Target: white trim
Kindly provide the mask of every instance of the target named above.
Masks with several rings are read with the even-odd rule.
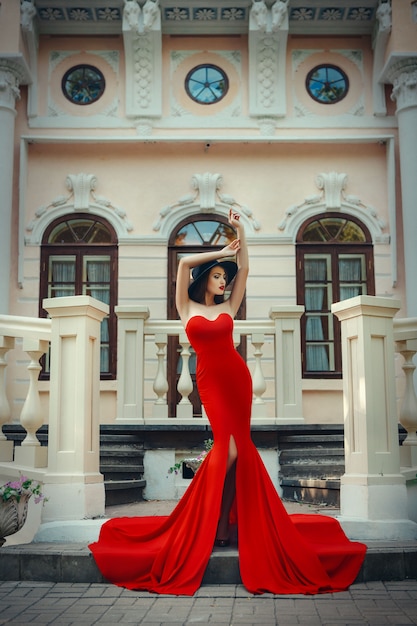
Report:
[[[311,135],[306,137],[298,135],[291,135],[267,137],[263,136],[249,137],[245,135],[228,137],[210,134],[209,130],[203,135],[162,136],[162,135],[149,137],[137,136],[127,137],[123,135],[117,136],[89,136],[84,134],[68,136],[67,135],[59,136],[28,134],[22,135],[21,139],[30,143],[64,143],[68,144],[77,143],[142,143],[146,144],[169,143],[200,143],[215,142],[220,144],[243,143],[251,144],[294,143],[338,143],[342,141],[346,143],[380,143],[394,138],[392,131],[393,124],[389,125],[390,132],[380,133],[380,124],[376,134],[360,135],[340,134],[330,135]]]

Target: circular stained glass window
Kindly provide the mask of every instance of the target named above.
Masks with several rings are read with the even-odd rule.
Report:
[[[326,64],[314,67],[308,74],[306,80],[306,89],[310,96],[316,101],[323,104],[331,104],[339,102],[348,94],[349,82],[347,75],[341,69],[336,66]]]
[[[69,69],[65,74],[62,80],[62,90],[66,98],[73,103],[79,105],[86,105],[94,103],[101,97],[104,92],[105,86],[105,79],[101,71],[94,67],[89,65],[79,65]]]
[[[227,93],[229,85],[227,76],[221,68],[210,64],[204,64],[195,67],[186,75],[185,84],[186,91],[192,100],[198,103],[207,105],[219,102]]]

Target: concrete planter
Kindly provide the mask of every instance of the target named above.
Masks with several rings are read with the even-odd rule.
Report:
[[[22,494],[18,501],[16,497],[12,497],[6,501],[0,501],[0,548],[5,542],[7,536],[17,533],[22,528],[26,521],[28,510],[28,502],[32,495],[31,493],[27,494]]]

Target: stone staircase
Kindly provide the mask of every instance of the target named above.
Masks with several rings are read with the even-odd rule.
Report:
[[[130,503],[139,501],[143,499],[143,490],[146,485],[143,462],[144,454],[144,446],[142,438],[137,432],[126,427],[102,426],[100,430],[100,471],[104,475],[105,495],[105,502],[106,506]]]
[[[143,490],[146,485],[143,463],[144,453],[144,444],[142,435],[136,430],[127,426],[116,426],[110,425],[100,427],[100,472],[104,475],[105,495],[105,502],[106,506],[137,502],[143,500]],[[13,440],[16,445],[20,445],[26,434],[20,425],[7,425],[3,426],[3,431],[7,438]],[[48,428],[45,424],[37,432],[37,436],[42,445],[47,445],[48,439]]]
[[[342,426],[315,426],[295,426],[280,428],[278,437],[280,456],[280,483],[283,488],[283,499],[325,505],[340,507],[340,478],[344,472],[344,434]]]

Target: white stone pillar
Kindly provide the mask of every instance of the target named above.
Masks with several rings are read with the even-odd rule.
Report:
[[[109,306],[87,295],[45,299],[42,305],[51,318],[51,362],[48,447],[48,468],[44,478],[46,491],[49,499],[44,508],[43,521],[80,520],[104,515],[105,499],[103,477],[99,470],[100,464],[99,400],[100,388],[100,322],[108,314]]]
[[[301,352],[300,319],[304,311],[304,306],[300,305],[293,306],[272,307],[268,316],[275,322],[275,370],[276,409],[277,423],[281,424],[304,423],[302,405],[302,377],[300,356]]]
[[[417,293],[415,275],[417,264],[417,248],[416,244],[417,222],[416,198],[417,162],[417,57],[401,59],[393,63],[385,73],[388,81],[393,83],[392,99],[396,100],[398,125],[402,202],[402,213],[404,240],[406,299],[407,317],[417,317]]]
[[[137,424],[144,423],[144,324],[149,315],[149,308],[142,306],[118,306],[114,308],[118,319],[118,362],[117,366],[118,372],[117,411],[116,422],[122,424],[132,423]]]
[[[341,479],[341,524],[349,537],[364,540],[384,539],[389,540],[417,538],[417,524],[408,519],[408,509],[405,479],[400,470],[400,462],[394,364],[394,349],[393,318],[400,307],[400,301],[370,296],[358,296],[332,305],[332,312],[341,320],[344,408],[345,448],[345,473]]]
[[[0,58],[0,165],[1,213],[0,246],[0,313],[9,314],[9,292],[11,276],[11,224],[13,189],[14,133],[16,112],[15,101],[20,96],[19,89],[19,76],[12,64],[6,60]]]

